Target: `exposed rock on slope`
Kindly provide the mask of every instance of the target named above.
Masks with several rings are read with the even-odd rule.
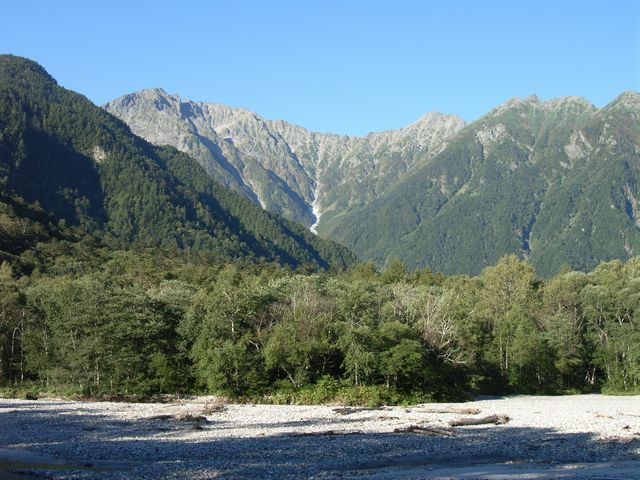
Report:
[[[446,143],[465,123],[455,116],[430,113],[406,128],[358,137],[316,133],[280,120],[274,121],[265,120],[250,111],[217,104],[185,101],[158,88],[127,95],[108,103],[105,108],[126,122],[135,133],[155,144],[171,145],[196,158],[211,176],[269,210],[327,233],[348,212],[362,206],[382,194],[413,166],[427,161],[442,149]]]

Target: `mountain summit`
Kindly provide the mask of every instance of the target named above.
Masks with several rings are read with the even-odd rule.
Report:
[[[454,116],[431,112],[405,128],[355,137],[312,132],[281,120],[267,120],[247,110],[213,103],[191,102],[157,88],[123,96],[107,104],[105,109],[126,122],[136,134],[155,144],[171,145],[197,159],[211,177],[232,188],[269,210],[328,234],[343,215],[366,204],[381,195],[414,166],[427,161],[444,148],[447,142],[464,124],[463,120]]]

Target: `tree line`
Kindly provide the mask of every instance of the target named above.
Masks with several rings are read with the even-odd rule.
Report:
[[[602,263],[590,273],[565,270],[546,282],[538,279],[531,265],[511,254],[476,276],[444,276],[425,269],[409,273],[398,260],[379,273],[372,264],[361,264],[344,273],[307,273],[273,265],[215,264],[185,254],[173,256],[157,251],[140,252],[101,250],[99,261],[76,255],[58,258],[58,266],[19,275],[6,260],[0,266],[0,384],[5,390],[28,389],[89,395],[105,395],[204,392],[276,402],[390,403],[460,398],[473,393],[556,393],[585,391],[632,392],[640,391],[640,258]]]

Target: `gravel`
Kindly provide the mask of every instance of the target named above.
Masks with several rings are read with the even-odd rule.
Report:
[[[475,402],[419,405],[408,407],[348,408],[325,406],[218,405],[213,397],[200,397],[173,403],[144,403],[78,402],[54,399],[28,400],[0,399],[0,478],[98,479],[328,478],[489,478],[640,478],[640,396],[579,395],[575,396],[520,396],[479,399]],[[450,427],[448,422],[465,418],[479,418],[494,415],[510,418],[506,424]],[[435,431],[432,437],[419,428],[413,433],[395,432],[413,425]]]

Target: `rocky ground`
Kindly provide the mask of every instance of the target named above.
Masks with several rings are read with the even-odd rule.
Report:
[[[429,404],[406,407],[358,408],[322,406],[221,405],[212,398],[196,398],[180,402],[147,404],[79,402],[50,399],[31,401],[0,398],[0,479],[48,478],[73,479],[341,478],[411,479],[416,478],[493,479],[516,478],[580,478],[617,479],[640,478],[640,397],[581,396],[541,397],[522,396],[487,399],[455,404]],[[461,419],[462,423],[489,422],[476,425],[450,426]]]

